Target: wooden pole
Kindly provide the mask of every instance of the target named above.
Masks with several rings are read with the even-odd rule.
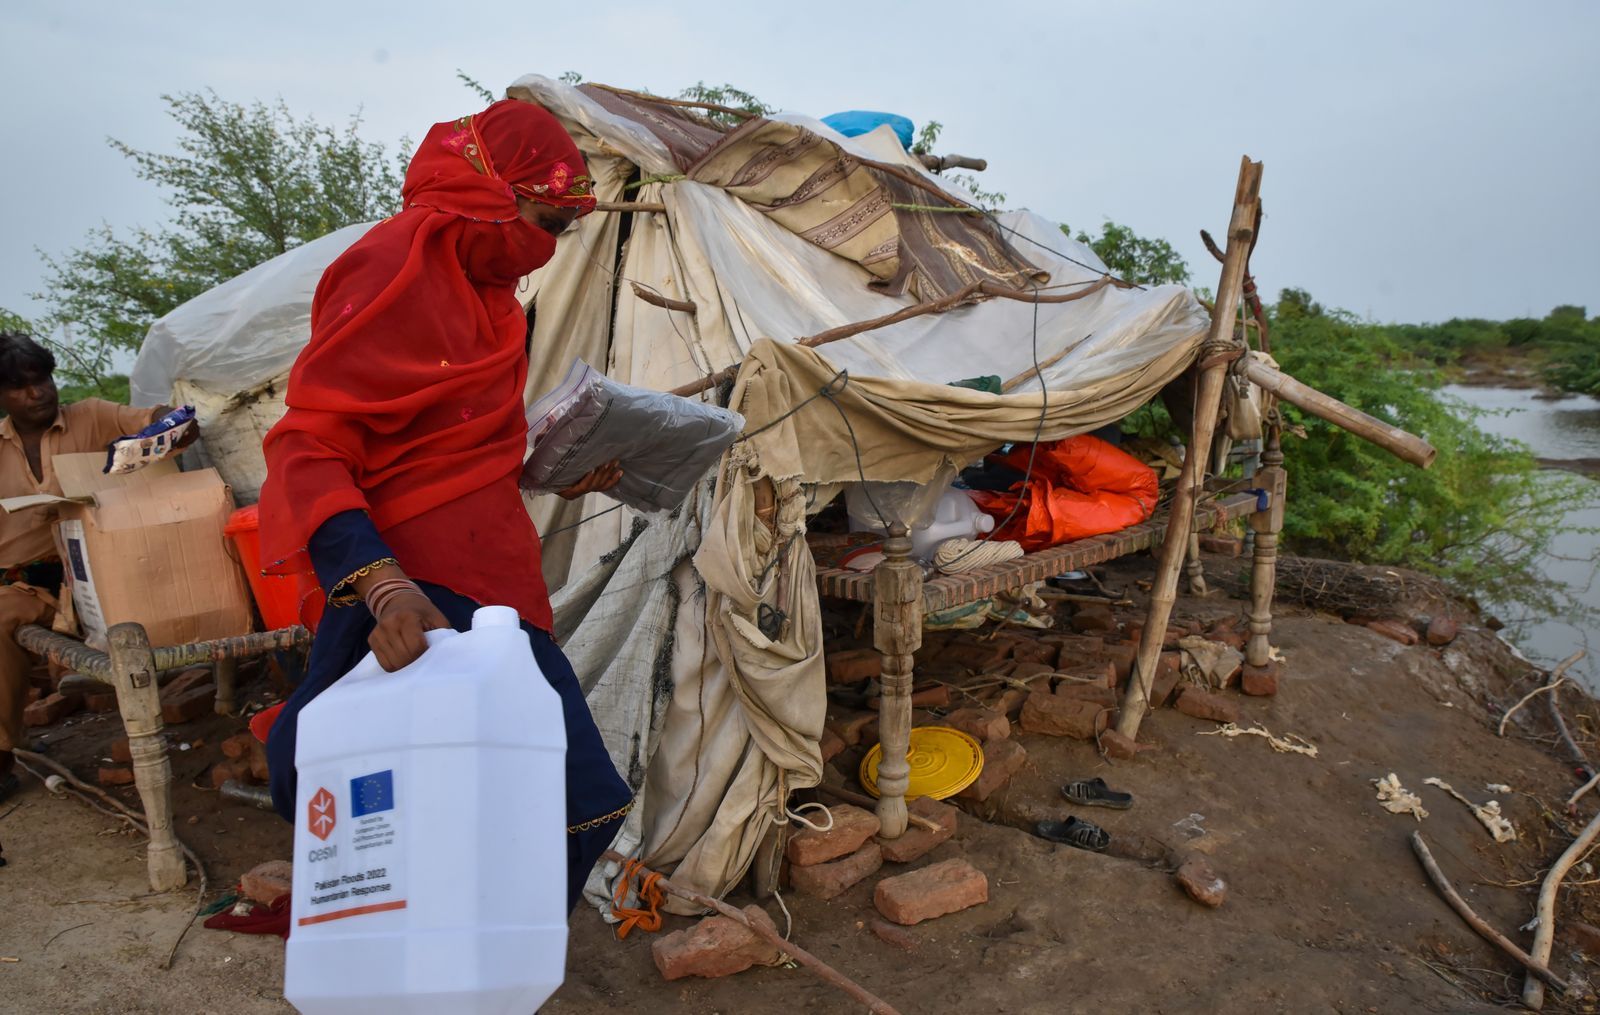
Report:
[[[1186,570],[1190,594],[1198,596],[1205,596],[1208,590],[1204,574],[1204,567],[1201,555],[1199,533],[1196,528],[1191,527],[1187,543],[1187,565]]]
[[[1251,381],[1278,398],[1378,446],[1403,460],[1425,469],[1432,464],[1437,452],[1426,440],[1375,418],[1300,382],[1292,377],[1251,356],[1246,356],[1242,367],[1244,375]]]
[[[236,690],[238,663],[237,659],[226,659],[215,662],[213,670],[216,688],[214,707],[216,714],[233,717],[238,711]]]
[[[1410,839],[1413,850],[1433,884],[1451,906],[1474,931],[1495,945],[1530,971],[1564,993],[1568,989],[1566,983],[1544,964],[1538,962],[1479,917],[1455,890],[1436,863],[1419,832],[1412,832]]]
[[[677,885],[661,876],[655,883],[666,892],[712,910],[741,924],[808,969],[824,981],[840,989],[868,1008],[875,1015],[899,1015],[896,1009],[793,942],[786,940],[760,922],[751,920],[745,913],[717,899]],[[630,861],[613,850],[607,850],[602,859],[621,865]],[[638,873],[643,876],[651,872],[641,869]]]
[[[1253,239],[1262,170],[1262,164],[1245,157],[1241,163],[1225,255],[1210,332],[1201,349],[1199,392],[1196,400],[1192,434],[1173,498],[1134,672],[1124,696],[1116,731],[1133,740],[1148,708],[1149,696],[1164,635],[1175,603],[1178,583],[1219,413],[1228,364],[1228,350],[1233,344],[1233,318],[1239,301],[1245,264]]]
[[[596,204],[595,211],[600,212],[625,213],[662,213],[666,211],[665,204],[661,202],[621,202],[601,201]]]
[[[1257,487],[1267,492],[1267,508],[1251,515],[1248,522],[1254,538],[1251,580],[1250,634],[1246,647],[1246,662],[1253,667],[1266,667],[1271,661],[1270,637],[1272,624],[1272,608],[1275,590],[1277,546],[1284,519],[1287,478],[1279,433],[1274,429],[1268,432],[1267,448],[1262,457],[1263,467],[1254,478]]]
[[[1549,872],[1542,884],[1536,909],[1537,922],[1531,956],[1539,964],[1548,965],[1552,949],[1555,930],[1555,903],[1560,884],[1572,866],[1578,862],[1600,832],[1600,814],[1597,814],[1563,853]],[[1525,981],[1522,998],[1525,1007],[1536,1011],[1541,1009],[1544,1001],[1544,984],[1531,972]]]
[[[882,658],[879,730],[881,757],[877,778],[879,794],[876,811],[880,821],[880,836],[895,839],[905,832],[909,818],[905,798],[909,783],[909,740],[912,723],[911,697],[914,671],[914,655],[922,642],[922,575],[920,567],[911,559],[911,543],[906,525],[894,523],[883,546],[884,558],[874,571],[874,645]]]
[[[113,626],[108,633],[111,665],[110,672],[129,745],[136,788],[140,796],[150,839],[147,856],[149,881],[154,891],[168,891],[182,887],[188,881],[181,849],[174,832],[171,793],[172,774],[162,733],[164,728],[154,659],[144,627],[132,623]]]

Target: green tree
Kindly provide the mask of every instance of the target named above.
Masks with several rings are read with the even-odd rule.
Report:
[[[188,299],[268,259],[345,225],[381,218],[397,210],[404,165],[379,145],[358,137],[359,115],[342,128],[294,117],[283,103],[234,104],[209,91],[162,96],[181,132],[176,153],[144,151],[113,139],[108,143],[129,159],[137,176],[160,187],[174,211],[168,223],[121,233],[105,225],[89,234],[83,244],[56,257],[45,255],[48,271],[43,292],[33,295],[45,303],[47,313],[38,324],[60,350],[70,350],[62,365],[69,377],[94,385],[106,380],[117,351],[136,351],[151,323]]]
[[[1093,237],[1081,231],[1073,238],[1091,247],[1114,275],[1125,280],[1145,285],[1168,284],[1187,284],[1191,275],[1187,263],[1166,240],[1140,237],[1129,227],[1107,220],[1103,224],[1100,236]],[[1067,236],[1073,236],[1071,229],[1063,224],[1060,228]]]
[[[1599,503],[1593,481],[1562,473],[1541,472],[1529,448],[1484,432],[1473,409],[1439,391],[1441,377],[1429,364],[1415,360],[1384,326],[1362,323],[1344,311],[1305,312],[1316,304],[1299,291],[1286,291],[1272,319],[1273,353],[1287,373],[1345,403],[1426,438],[1439,450],[1434,466],[1425,471],[1403,463],[1365,441],[1288,405],[1280,406],[1287,423],[1305,438],[1285,437],[1285,453],[1292,477],[1284,534],[1295,552],[1406,566],[1438,575],[1465,591],[1544,614],[1571,614],[1581,607],[1552,588],[1543,577],[1544,561],[1570,510]]]

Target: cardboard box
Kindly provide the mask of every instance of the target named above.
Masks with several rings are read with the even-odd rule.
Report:
[[[180,473],[170,459],[123,476],[104,475],[104,454],[56,455],[53,462],[64,496],[34,495],[0,502],[6,511],[52,509],[58,514],[57,540],[67,572],[73,602],[87,645],[104,650],[108,628],[122,622],[143,624],[154,646],[168,646],[242,635],[251,630],[252,611],[243,573],[222,530],[234,506],[231,493],[214,468]]]

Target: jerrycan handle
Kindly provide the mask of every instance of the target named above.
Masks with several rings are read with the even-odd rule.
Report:
[[[450,638],[458,634],[458,632],[450,628],[442,628],[425,631],[423,634],[429,648],[431,648]]]

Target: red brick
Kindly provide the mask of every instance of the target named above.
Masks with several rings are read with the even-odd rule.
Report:
[[[908,824],[906,831],[896,839],[878,839],[884,860],[899,863],[913,862],[951,838],[956,831],[958,810],[954,807],[928,797],[921,797],[908,803],[908,812],[938,822],[938,831],[925,829],[914,824]]]
[[[867,731],[869,726],[875,731],[878,720],[877,715],[871,712],[840,711],[830,714],[825,724],[825,728],[831,730],[848,746],[856,746],[864,741],[871,742],[876,740],[875,732],[869,737]]]
[[[1096,636],[1060,636],[1054,643],[1058,645],[1057,666],[1064,669],[1079,663],[1091,660],[1101,655],[1105,646],[1104,639]]]
[[[113,761],[123,764],[131,764],[132,759],[129,739],[124,736],[115,738],[110,742],[109,753]]]
[[[231,780],[247,784],[250,780],[250,773],[248,764],[236,761],[225,761],[215,764],[211,770],[210,777],[213,788],[220,789],[224,783]]]
[[[1248,641],[1247,633],[1235,630],[1217,630],[1207,636],[1210,640],[1221,643],[1238,651],[1243,651]]]
[[[940,661],[958,668],[983,673],[988,672],[1009,658],[1012,646],[1010,642],[998,640],[987,642],[970,639],[954,641],[945,651],[938,656]]]
[[[821,736],[819,744],[823,764],[826,764],[845,750],[847,746],[843,740],[832,730],[825,727]]]
[[[1117,680],[1116,667],[1109,658],[1102,658],[1086,662],[1081,662],[1068,667],[1063,667],[1061,671],[1064,675],[1080,679],[1071,682],[1077,683],[1090,682],[1102,687],[1110,688],[1116,686]]]
[[[1015,721],[1019,715],[1022,707],[1030,692],[1017,688],[1009,688],[1003,691],[993,706],[996,711],[1006,715],[1008,719]]]
[[[1201,551],[1231,557],[1238,557],[1243,549],[1243,540],[1239,537],[1231,534],[1215,533],[1201,533],[1198,538]]]
[[[1135,642],[1109,645],[1105,651],[1105,656],[1110,662],[1114,670],[1114,682],[1109,686],[1115,686],[1129,679],[1138,655],[1138,646]]]
[[[222,741],[221,750],[224,756],[234,760],[247,759],[251,752],[251,743],[256,740],[252,733],[246,731],[230,736]]]
[[[904,874],[886,878],[879,882],[874,892],[874,903],[881,914],[890,921],[906,927],[985,903],[988,899],[988,883],[985,875],[964,859],[952,859]]]
[[[880,828],[879,820],[873,813],[849,804],[840,804],[829,808],[833,826],[825,832],[803,827],[791,837],[786,848],[786,856],[794,865],[803,866],[824,863],[852,853],[877,834]]]
[[[1099,745],[1102,751],[1109,757],[1121,760],[1130,760],[1136,757],[1142,748],[1138,743],[1113,729],[1107,729],[1099,735]]]
[[[756,965],[774,965],[782,958],[778,949],[744,925],[729,917],[715,915],[706,917],[693,927],[670,933],[653,942],[651,948],[652,958],[665,979],[670,981],[692,976],[710,978],[731,975]],[[752,905],[743,908],[747,918],[754,922],[759,922],[776,933],[775,923],[760,907]]]
[[[1062,680],[1056,687],[1054,692],[1057,696],[1082,701],[1091,702],[1103,708],[1115,708],[1120,700],[1115,691],[1102,685],[1081,683],[1076,681]]]
[[[1023,662],[1015,665],[1010,674],[1011,678],[1015,680],[1025,680],[1032,677],[1037,677],[1056,672],[1055,667],[1044,663],[1032,662]]]
[[[165,723],[174,725],[196,720],[212,712],[216,693],[215,686],[210,683],[197,686],[193,686],[178,694],[170,696],[164,691],[162,695],[162,716]]]
[[[1109,607],[1096,605],[1083,605],[1078,607],[1071,621],[1071,625],[1074,630],[1081,633],[1100,634],[1113,633],[1117,631],[1117,620]]]
[[[118,700],[114,690],[84,695],[85,706],[88,711],[99,714],[109,713],[118,711]]]
[[[984,744],[984,764],[976,781],[958,794],[959,799],[983,802],[1000,789],[1004,787],[1026,762],[1026,750],[1014,740],[1006,739]]]
[[[1013,642],[1012,658],[1019,662],[1034,662],[1046,664],[1053,668],[1056,663],[1059,651],[1057,647],[1034,639],[1027,639]]]
[[[868,925],[872,934],[882,941],[906,952],[914,952],[917,947],[916,939],[905,929],[889,923],[877,917],[873,917],[868,920]]]
[[[63,695],[58,692],[53,692],[38,701],[26,707],[24,713],[24,722],[31,727],[53,725],[82,708],[82,698],[76,695]]]
[[[260,864],[242,876],[240,882],[241,893],[246,897],[261,904],[270,905],[278,899],[290,893],[292,885],[292,865],[289,861],[275,860]]]
[[[42,699],[46,693],[44,689],[34,686],[30,686],[26,689],[25,696],[25,705],[30,705]]]
[[[1164,652],[1158,657],[1156,671],[1150,694],[1150,707],[1160,707],[1168,702],[1181,680],[1181,654],[1177,652]]]
[[[1195,686],[1189,686],[1180,693],[1175,706],[1178,711],[1196,718],[1223,723],[1237,723],[1239,719],[1239,710],[1234,702]]]
[[[1272,660],[1266,666],[1258,667],[1245,664],[1242,671],[1241,689],[1245,694],[1253,696],[1269,696],[1277,694],[1282,670],[1282,663]]]
[[[200,667],[185,671],[161,687],[162,698],[179,695],[193,688],[206,684],[212,683],[211,669]]]
[[[1183,862],[1174,876],[1185,892],[1195,901],[1213,908],[1221,906],[1227,895],[1227,882],[1215,873],[1207,859],[1195,853]]]
[[[844,685],[861,683],[881,676],[881,656],[875,649],[852,649],[829,653],[826,657],[827,678],[830,683]]]
[[[101,786],[124,786],[134,784],[134,774],[131,768],[107,766],[101,766],[98,772],[98,780]]]
[[[953,711],[945,717],[944,724],[967,734],[982,742],[1010,737],[1011,725],[1007,716],[997,710],[985,707],[971,707]]]
[[[1429,623],[1426,633],[1426,639],[1429,644],[1436,647],[1441,647],[1450,643],[1458,636],[1459,631],[1457,623],[1450,617],[1442,615],[1433,618]]]
[[[789,874],[794,889],[802,895],[823,900],[829,900],[837,897],[879,870],[883,862],[882,850],[876,842],[868,842],[852,854],[830,862],[806,866],[795,865],[790,867]]]
[[[1035,691],[1025,702],[1021,715],[1021,727],[1024,732],[1060,736],[1068,736],[1086,740],[1093,739],[1098,730],[1105,728],[1108,712],[1100,706],[1091,702],[1060,696],[1044,691]]]
[[[1372,631],[1408,646],[1417,644],[1419,640],[1418,633],[1402,621],[1390,619],[1368,621],[1365,626]]]

